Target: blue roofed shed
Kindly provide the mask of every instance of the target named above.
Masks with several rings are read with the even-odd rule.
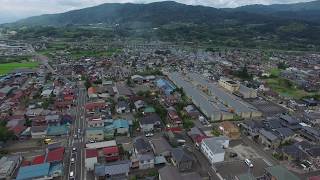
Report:
[[[50,136],[56,136],[67,135],[69,132],[69,127],[65,125],[61,125],[63,126],[49,126],[47,130],[47,135]]]
[[[129,122],[127,120],[121,119],[117,119],[119,120],[115,120],[113,123],[113,125],[116,131],[116,133],[121,134],[127,134],[129,131]]]
[[[33,165],[29,166],[21,167],[18,172],[18,174],[16,180],[23,180],[39,178],[43,177],[47,177],[49,174],[50,164],[48,163],[45,163],[41,164]]]

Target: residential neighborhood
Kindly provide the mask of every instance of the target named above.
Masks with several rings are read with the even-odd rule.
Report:
[[[39,179],[93,179],[121,179],[198,180],[202,179],[219,180],[245,180],[249,179],[268,180],[294,180],[299,179],[314,180],[320,178],[320,121],[319,81],[320,65],[319,54],[291,55],[276,53],[271,54],[267,61],[262,60],[262,52],[238,49],[214,51],[188,51],[183,47],[171,45],[131,44],[110,44],[120,49],[110,57],[95,57],[87,56],[79,57],[77,61],[70,59],[67,51],[52,52],[49,56],[37,54],[32,58],[39,64],[37,68],[17,69],[0,77],[0,138],[0,179],[15,179],[20,180]],[[12,52],[21,53],[29,50],[11,46]],[[291,90],[284,93],[285,86],[290,86]],[[82,48],[92,45],[76,45]],[[25,48],[33,45],[27,44]]]

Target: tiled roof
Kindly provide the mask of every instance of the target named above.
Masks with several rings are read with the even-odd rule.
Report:
[[[46,160],[46,162],[58,162],[63,160],[64,154],[64,147],[62,147],[57,149],[56,149],[48,152]]]
[[[86,158],[88,158],[97,157],[98,155],[98,151],[95,149],[86,149]]]

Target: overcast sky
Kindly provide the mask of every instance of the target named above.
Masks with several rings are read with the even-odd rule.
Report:
[[[23,18],[36,15],[45,14],[57,13],[86,7],[93,6],[104,3],[123,3],[127,2],[140,3],[147,3],[151,2],[160,1],[162,0],[0,0],[0,23],[11,22]],[[178,2],[186,4],[201,5],[211,6],[216,8],[227,7],[235,7],[250,4],[268,4],[291,3],[307,1],[312,1],[310,0],[175,0]]]

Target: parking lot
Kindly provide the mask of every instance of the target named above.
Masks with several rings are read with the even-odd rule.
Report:
[[[251,169],[243,160],[227,161],[219,163],[214,164],[216,171],[221,177],[227,180],[235,179],[234,178],[235,176],[246,173],[250,173],[253,174],[254,177],[259,177],[263,175],[264,173],[264,169],[268,166],[264,160],[260,158],[255,158],[257,159],[251,159],[251,161],[253,165],[253,166]]]

